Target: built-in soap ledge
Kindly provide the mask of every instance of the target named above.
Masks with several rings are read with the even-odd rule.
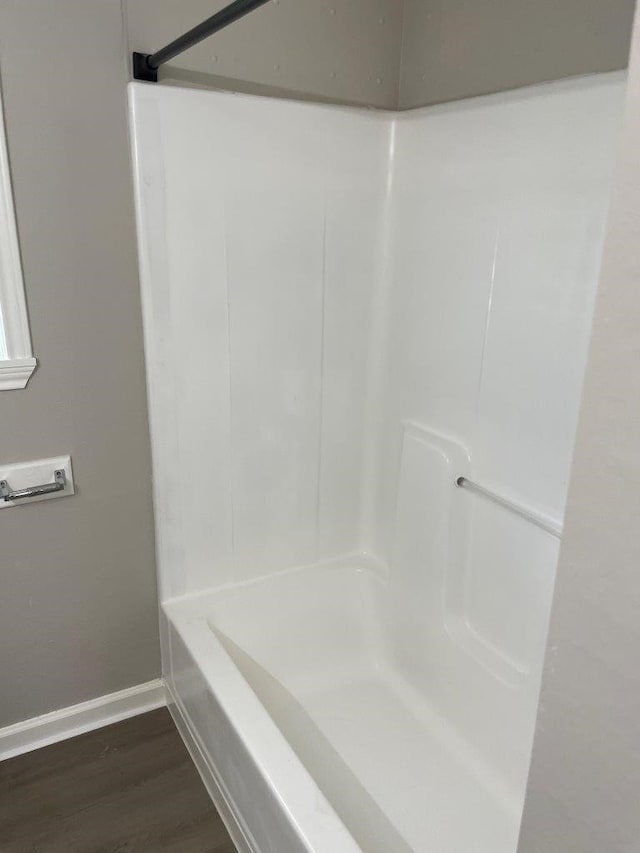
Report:
[[[19,506],[39,501],[54,499],[72,495],[75,491],[71,461],[71,457],[67,455],[32,461],[0,465],[0,509]]]

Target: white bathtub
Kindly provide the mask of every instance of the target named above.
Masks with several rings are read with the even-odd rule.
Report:
[[[164,605],[170,631],[171,689],[179,722],[204,756],[204,775],[216,780],[215,800],[222,805],[239,848],[270,853],[366,851],[370,853],[512,853],[517,844],[519,805],[492,771],[429,704],[427,690],[408,681],[395,661],[393,626],[385,607],[387,587],[371,560],[358,557],[291,571],[234,587],[174,600]]]

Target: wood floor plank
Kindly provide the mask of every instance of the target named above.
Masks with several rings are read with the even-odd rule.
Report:
[[[235,853],[235,849],[206,792],[167,710],[160,709],[0,763],[0,853]]]

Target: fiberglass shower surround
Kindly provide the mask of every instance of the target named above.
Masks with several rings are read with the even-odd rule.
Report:
[[[550,531],[454,483],[462,475],[531,511],[552,528],[561,525],[624,91],[624,75],[613,73],[398,114],[138,84],[130,88],[152,445],[164,671],[184,734],[198,749],[218,806],[227,814],[239,849],[269,853],[367,851],[374,853],[515,853],[526,782],[559,541]]]

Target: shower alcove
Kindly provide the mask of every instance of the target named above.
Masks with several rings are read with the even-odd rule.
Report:
[[[265,853],[515,853],[529,762],[561,527],[625,84],[624,75],[609,73],[399,114],[135,83],[129,87],[153,462],[163,667],[176,720],[239,849]],[[455,486],[461,476],[481,490]]]

